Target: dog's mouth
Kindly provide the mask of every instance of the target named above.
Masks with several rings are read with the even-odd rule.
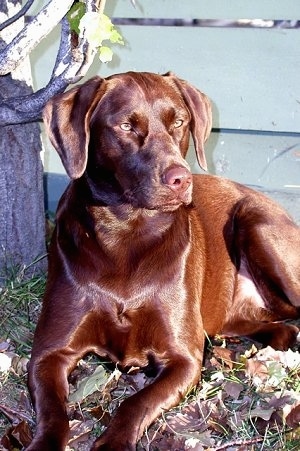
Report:
[[[154,196],[148,195],[140,191],[137,192],[136,190],[126,189],[123,194],[124,202],[130,204],[136,208],[145,208],[151,210],[174,210],[178,208],[182,205],[189,205],[192,201],[192,187],[190,187],[184,192],[179,195],[175,195],[171,192],[163,193]]]

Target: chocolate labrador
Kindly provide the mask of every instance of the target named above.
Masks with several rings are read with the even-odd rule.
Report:
[[[91,352],[110,359],[123,369],[132,366],[155,370],[156,377],[152,383],[122,402],[104,433],[95,442],[91,450],[133,450],[145,429],[164,411],[179,403],[189,389],[199,383],[206,334],[212,336],[218,333],[247,336],[283,351],[295,344],[299,331],[297,327],[280,321],[299,317],[300,300],[300,230],[280,207],[263,195],[239,184],[215,176],[205,175],[192,176],[185,158],[191,133],[200,167],[207,169],[203,147],[211,128],[211,109],[207,97],[191,85],[170,73],[162,75],[129,72],[104,79],[97,77],[65,93],[54,97],[45,107],[44,120],[52,143],[58,152],[71,181],[58,206],[56,227],[49,254],[49,274],[41,315],[36,329],[29,371],[29,386],[37,415],[37,429],[35,437],[28,449],[32,451],[59,451],[64,449],[68,441],[69,427],[65,404],[68,397],[68,375],[84,355]]]

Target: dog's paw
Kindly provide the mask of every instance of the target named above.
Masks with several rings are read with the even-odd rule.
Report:
[[[26,449],[25,451],[63,451],[65,450],[65,446],[55,445],[54,447],[52,443],[46,442],[42,440],[34,440]]]
[[[112,440],[108,440],[101,437],[100,438],[96,440],[92,446],[90,451],[135,451],[136,449],[136,445],[134,444],[129,443],[128,441],[124,442],[124,438],[122,441],[122,439],[118,440],[118,437]]]

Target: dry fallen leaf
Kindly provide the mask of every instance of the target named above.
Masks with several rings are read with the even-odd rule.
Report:
[[[1,440],[1,445],[5,447],[8,450],[20,449],[24,447],[26,448],[32,441],[32,433],[30,427],[26,421],[23,420],[19,423],[9,428],[4,436]]]
[[[29,359],[25,357],[15,356],[12,361],[12,367],[15,372],[18,376],[21,376],[27,373],[27,368],[29,361]]]
[[[226,381],[223,387],[228,396],[232,397],[234,399],[238,399],[240,395],[244,388],[244,386],[243,384],[238,382]]]
[[[94,423],[92,420],[81,421],[77,420],[74,420],[70,421],[70,438],[68,444],[71,447],[76,445],[82,441],[87,441],[90,433],[93,429]]]
[[[107,383],[109,379],[109,376],[102,365],[99,365],[91,376],[86,377],[79,382],[77,390],[69,395],[69,402],[74,403],[78,402],[79,403],[88,396],[96,391],[97,391]]]
[[[0,341],[0,352],[4,352],[8,350],[11,345],[9,341],[5,340],[6,341]]]
[[[213,352],[214,356],[218,359],[221,359],[222,363],[226,365],[231,369],[232,369],[235,363],[235,353],[230,349],[219,346],[214,346],[213,348]]]
[[[270,420],[271,417],[275,410],[276,409],[272,408],[261,407],[258,406],[253,409],[252,409],[248,412],[247,417],[256,418],[262,418],[262,419],[267,421]]]

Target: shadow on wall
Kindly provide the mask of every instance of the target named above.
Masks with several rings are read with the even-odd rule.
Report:
[[[60,198],[69,183],[70,180],[68,176],[64,174],[60,174],[45,172],[43,181],[44,185],[44,195],[45,209],[46,213],[54,214],[55,212]]]

